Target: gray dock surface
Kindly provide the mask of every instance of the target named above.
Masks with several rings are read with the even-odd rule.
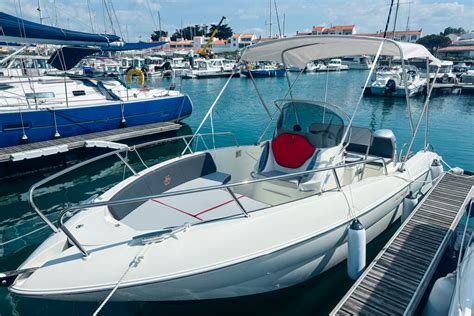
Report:
[[[41,149],[45,149],[53,147],[66,145],[69,150],[79,148],[84,146],[86,141],[94,140],[111,141],[116,141],[155,134],[181,129],[181,124],[170,122],[161,122],[159,123],[155,123],[118,129],[86,134],[70,137],[61,138],[47,141],[31,143],[3,148],[0,148],[0,162],[10,161],[13,154],[31,151]]]
[[[452,234],[474,193],[474,176],[461,176],[445,173],[423,199],[370,265],[333,310],[330,315],[412,315],[415,311],[420,300],[447,246]]]

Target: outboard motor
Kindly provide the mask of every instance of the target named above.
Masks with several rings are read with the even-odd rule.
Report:
[[[373,134],[373,140],[372,145],[370,148],[369,155],[381,157],[389,159],[396,163],[397,149],[396,138],[392,130],[386,129],[376,130]]]
[[[391,79],[389,79],[386,84],[385,87],[385,91],[384,91],[386,95],[390,95],[396,91],[396,84],[395,80]]]

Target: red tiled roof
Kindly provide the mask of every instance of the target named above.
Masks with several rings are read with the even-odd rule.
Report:
[[[419,31],[396,31],[394,35],[399,37],[402,36],[406,36],[417,35],[421,36],[421,30]],[[378,32],[376,33],[357,34],[354,35],[359,36],[366,36],[377,37],[381,37],[383,36],[383,32]],[[387,37],[391,37],[393,36],[393,32],[387,32]]]
[[[312,31],[314,32],[321,31],[322,31],[326,28],[323,26],[313,26]]]
[[[333,26],[328,29],[330,30],[353,30],[355,27],[355,25],[345,25],[343,26]]]
[[[437,52],[444,52],[461,51],[474,51],[474,45],[471,45],[467,46],[450,46],[438,49]]]
[[[216,45],[216,44],[219,45],[224,45],[228,42],[225,40],[216,40],[211,44]]]

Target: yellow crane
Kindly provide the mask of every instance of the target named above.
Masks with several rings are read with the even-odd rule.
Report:
[[[206,57],[208,57],[210,53],[210,51],[209,47],[212,42],[212,41],[219,29],[222,24],[222,23],[226,18],[227,17],[223,16],[218,24],[210,36],[204,47],[198,50],[197,49],[197,53],[201,56]]]

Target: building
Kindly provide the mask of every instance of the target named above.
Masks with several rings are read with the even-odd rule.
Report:
[[[235,50],[239,50],[248,46],[252,44],[252,40],[253,42],[257,38],[255,34],[242,34],[234,33],[230,39],[230,43],[233,49]]]
[[[183,39],[175,41],[170,41],[169,44],[171,49],[193,49],[194,45],[192,40],[181,40]]]
[[[387,33],[386,37],[392,39],[399,41],[410,42],[414,43],[419,39],[420,39],[422,35],[422,31],[421,29],[417,31],[395,31],[395,35],[391,32],[387,32]],[[379,31],[375,33],[362,34],[358,34],[356,35],[362,36],[379,37],[383,37],[384,33],[383,31]]]
[[[313,26],[312,30],[310,34],[315,35],[349,35],[356,34],[356,26],[355,24],[353,25],[337,25],[329,27],[321,26]],[[297,33],[297,35],[301,35],[304,33]]]
[[[452,40],[452,45],[447,47],[441,48],[437,50],[436,55],[441,58],[466,59],[474,60],[474,32],[470,32],[457,37],[453,42]]]
[[[436,51],[436,56],[440,58],[448,58],[464,60],[471,59],[469,60],[474,60],[474,45],[456,45],[458,46],[453,45],[448,47],[441,48]]]

